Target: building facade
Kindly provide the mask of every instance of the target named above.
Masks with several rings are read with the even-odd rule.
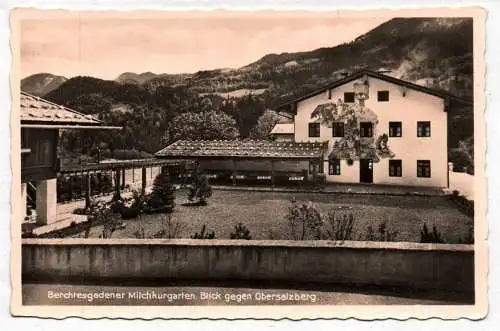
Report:
[[[324,154],[322,170],[328,182],[351,183],[365,183],[435,187],[448,187],[448,181],[448,110],[453,97],[446,94],[371,71],[363,71],[281,106],[280,110],[288,110],[294,113],[294,142],[320,142],[327,143],[328,147]],[[372,139],[375,145],[383,140],[391,151],[390,156],[364,155],[362,148],[355,157],[342,155],[342,151],[337,151],[339,142],[345,140],[346,120],[341,116],[337,119],[333,118],[329,121],[324,121],[313,116],[317,108],[335,105],[343,104],[347,107],[362,108],[366,116],[359,118],[356,123],[358,137],[354,143],[361,143],[365,140]]]

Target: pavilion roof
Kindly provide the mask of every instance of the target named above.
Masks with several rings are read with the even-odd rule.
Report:
[[[61,105],[56,104],[36,96],[31,95],[21,91],[20,102],[20,118],[22,124],[29,124],[33,123],[51,125],[64,125],[100,126],[104,123],[90,115],[86,115]]]
[[[157,158],[213,158],[217,157],[222,158],[278,158],[295,159],[322,158],[328,142],[307,143],[287,142],[280,142],[260,140],[179,140],[154,154]]]

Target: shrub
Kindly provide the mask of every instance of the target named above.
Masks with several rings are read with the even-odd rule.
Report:
[[[299,203],[292,199],[288,213],[286,216],[290,229],[292,235],[295,240],[304,240],[309,237],[313,237],[315,239],[319,239],[321,236],[321,228],[322,222],[320,214],[311,202],[307,203]]]
[[[374,230],[372,226],[368,226],[365,237],[365,240],[370,241],[391,242],[396,241],[396,238],[398,234],[398,231],[393,230],[389,230],[387,226],[387,221],[383,221],[378,225],[377,230],[377,231]]]
[[[123,219],[129,219],[136,218],[139,214],[143,212],[145,208],[145,196],[141,193],[137,191],[133,191],[133,197],[126,199],[124,199],[118,202],[119,206],[118,210],[120,214]]]
[[[162,217],[162,222],[163,234],[160,238],[164,238],[169,239],[178,238],[182,229],[182,225],[181,223],[177,221],[173,221],[172,216],[171,214],[167,214]]]
[[[355,222],[354,216],[350,213],[349,215],[345,214],[341,215],[337,215],[334,211],[328,213],[326,225],[327,226],[326,233],[328,240],[334,240],[338,241],[353,240],[353,226]]]
[[[203,225],[201,230],[200,233],[196,232],[195,234],[190,237],[193,239],[215,239],[215,234],[213,231],[211,232],[206,231],[206,225]]]
[[[189,190],[188,200],[191,201],[198,199],[199,205],[206,205],[206,200],[212,196],[212,189],[207,176],[203,174],[199,174],[195,173],[193,177],[193,181],[192,185],[188,186]]]
[[[114,213],[112,209],[112,205],[101,201],[96,202],[92,202],[88,211],[90,226],[94,224],[105,224],[100,238],[110,238],[115,230],[119,229],[122,225],[118,220]]]
[[[250,232],[248,228],[240,222],[239,224],[235,226],[235,230],[234,232],[230,234],[230,239],[238,239],[251,240],[252,238],[250,234]]]
[[[473,226],[470,226],[468,229],[467,235],[466,236],[462,238],[460,235],[459,239],[459,244],[463,244],[470,245],[474,244],[474,230]]]
[[[134,234],[133,234],[136,239],[144,239],[145,237],[144,228],[142,228],[134,232]]]
[[[437,231],[437,229],[435,225],[433,225],[433,229],[430,233],[426,224],[424,221],[423,228],[420,233],[421,235],[421,243],[444,243],[444,239],[442,238],[441,233]]]
[[[455,190],[454,190],[451,195],[448,196],[450,200],[454,203],[458,210],[465,214],[466,215],[473,218],[474,216],[474,202],[473,200],[469,200],[465,197],[459,194],[459,191]]]

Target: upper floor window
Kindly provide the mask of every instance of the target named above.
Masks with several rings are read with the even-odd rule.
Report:
[[[344,102],[347,103],[354,103],[355,101],[355,96],[354,92],[345,92],[344,95]]]
[[[417,136],[420,137],[430,137],[431,135],[431,122],[429,121],[421,121],[417,122]]]
[[[344,123],[342,122],[333,122],[332,127],[332,137],[344,137]]]
[[[373,135],[373,123],[371,122],[361,122],[360,125],[360,137],[372,137]]]
[[[377,100],[380,102],[388,102],[389,100],[389,91],[378,91],[377,96]]]
[[[309,137],[320,137],[320,123],[309,123]]]
[[[431,177],[431,169],[430,160],[417,160],[417,177],[427,177],[427,178]]]
[[[329,175],[340,175],[341,173],[340,163],[340,159],[331,159],[333,160],[329,160]]]
[[[389,122],[389,137],[401,137],[402,135],[402,123],[400,122]]]
[[[402,175],[402,161],[400,160],[389,160],[389,176],[392,177],[401,177]]]

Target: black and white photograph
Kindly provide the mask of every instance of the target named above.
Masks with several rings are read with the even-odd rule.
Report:
[[[13,314],[46,317],[237,317],[359,317],[363,318],[411,317],[478,318],[486,314],[485,192],[484,159],[484,12],[477,7],[427,10],[336,12],[246,12],[77,11],[18,9],[11,11],[13,68],[12,84],[13,230]]]

